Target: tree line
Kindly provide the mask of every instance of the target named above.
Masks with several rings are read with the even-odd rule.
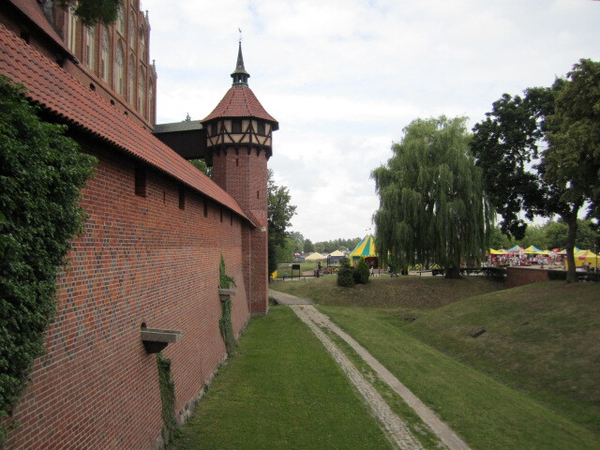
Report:
[[[524,239],[528,221],[538,217],[559,217],[561,226],[566,226],[566,246],[569,265],[568,282],[576,280],[574,253],[580,214],[586,213],[591,227],[597,232],[597,220],[600,215],[600,63],[582,58],[564,78],[559,78],[549,87],[526,88],[523,96],[506,94],[493,104],[485,119],[475,125],[471,133],[466,130],[466,117],[416,119],[405,128],[401,141],[392,145],[393,155],[387,163],[371,172],[381,204],[373,216],[380,257],[400,269],[415,263],[435,262],[444,266],[448,277],[459,276],[458,269],[463,262],[479,263],[492,236],[497,214],[501,218],[499,226],[502,233],[513,240]]]

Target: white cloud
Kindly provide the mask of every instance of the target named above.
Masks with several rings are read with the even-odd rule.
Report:
[[[274,169],[276,182],[289,187],[298,215],[293,219],[294,229],[314,241],[362,236],[371,225],[371,216],[379,204],[368,174],[391,156],[390,143],[401,138],[402,128],[418,117],[467,115],[473,126],[505,91],[516,95],[529,86],[550,85],[556,76],[564,76],[581,57],[600,60],[600,26],[600,2],[581,0],[506,0],[502,2],[429,0],[414,1],[378,0],[225,0],[216,2],[142,0],[143,8],[148,9],[152,26],[151,53],[158,67],[158,122],[182,121],[188,111],[195,120],[207,116],[229,88],[237,54],[238,26],[243,30],[244,59],[251,76],[249,84],[267,111],[280,121],[280,130],[276,133],[270,167]]]

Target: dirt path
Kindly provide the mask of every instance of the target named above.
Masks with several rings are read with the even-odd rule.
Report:
[[[440,440],[445,447],[451,450],[470,450],[467,444],[445,423],[430,409],[364,348],[350,336],[334,324],[328,317],[317,310],[309,299],[301,299],[288,294],[270,291],[270,296],[274,297],[279,303],[289,305],[305,324],[306,323],[332,355],[370,406],[375,416],[381,423],[389,438],[395,445],[404,450],[421,449],[421,445],[410,432],[402,420],[394,413],[381,396],[354,366],[346,356],[333,342],[322,329],[328,329],[337,335],[352,347],[378,375],[382,381],[386,383],[405,401]]]

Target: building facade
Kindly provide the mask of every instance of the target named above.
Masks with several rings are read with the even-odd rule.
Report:
[[[19,424],[8,434],[7,449],[146,449],[162,447],[162,410],[156,356],[148,352],[143,340],[146,329],[177,330],[181,338],[161,351],[170,361],[176,396],[175,414],[182,423],[227,354],[217,325],[222,314],[218,288],[220,257],[225,259],[228,274],[237,281],[232,310],[233,330],[238,337],[251,316],[267,313],[267,161],[271,154],[272,131],[278,129],[277,121],[266,112],[247,85],[231,86],[241,104],[237,110],[222,110],[221,104],[197,127],[206,141],[197,143],[214,167],[214,182],[154,136],[156,70],[148,61],[149,30],[148,15],[139,11],[138,0],[125,0],[121,19],[110,27],[83,28],[72,14],[47,1],[8,0],[0,6],[0,74],[26,87],[28,99],[40,106],[45,118],[68,125],[68,134],[79,142],[82,151],[98,157],[95,174],[83,190],[82,205],[88,217],[83,235],[76,239],[58,286],[56,316],[45,337],[47,353],[35,361],[30,384],[7,422]]]

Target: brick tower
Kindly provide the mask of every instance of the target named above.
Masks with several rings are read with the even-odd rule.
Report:
[[[213,169],[213,180],[236,199],[241,208],[256,227],[243,233],[244,275],[250,310],[253,315],[265,315],[268,310],[268,270],[267,260],[268,254],[267,213],[267,162],[272,153],[272,132],[278,129],[278,123],[262,106],[248,85],[249,74],[245,69],[240,41],[236,69],[231,75],[233,79],[232,86],[211,114],[201,121],[207,135],[206,159]]]

